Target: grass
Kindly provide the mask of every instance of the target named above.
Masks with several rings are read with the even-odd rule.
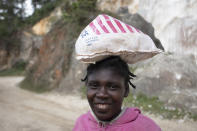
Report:
[[[26,73],[25,72],[26,63],[24,62],[18,61],[20,62],[15,63],[15,64],[12,68],[0,71],[0,76],[22,76]]]
[[[25,72],[24,70],[12,68],[10,69],[0,71],[0,76],[4,76],[2,77],[7,76],[23,76]]]
[[[124,99],[123,106],[128,107],[136,107],[143,111],[148,112],[148,113],[156,115],[156,116],[160,116],[165,119],[182,119],[186,117],[187,117],[195,121],[197,121],[197,114],[193,114],[182,109],[178,108],[174,108],[166,107],[164,103],[160,101],[159,101],[158,97],[147,97],[146,95],[142,94],[135,95],[129,94],[129,96]],[[88,89],[84,86],[83,85],[80,89],[81,97],[82,99],[86,99],[86,89]]]
[[[35,82],[34,82],[29,78],[26,77],[20,84],[19,87],[23,89],[37,93],[40,93],[38,94],[50,91],[52,90],[47,88],[47,84],[43,84],[44,82],[41,84],[35,84]]]
[[[128,107],[136,107],[143,111],[148,112],[148,113],[156,115],[156,116],[160,116],[165,119],[182,119],[186,117],[187,117],[195,121],[197,121],[197,114],[193,114],[182,109],[178,108],[172,108],[166,107],[164,103],[160,101],[159,101],[158,97],[147,97],[147,96],[143,94],[139,94],[135,96],[131,94],[129,94],[129,96],[124,99],[123,106]],[[88,89],[84,86],[83,85],[80,89],[81,97],[82,99],[86,99],[86,89]]]
[[[159,101],[158,97],[147,97],[147,96],[143,94],[139,94],[135,96],[131,94],[126,98],[125,98],[124,102],[124,106],[135,107],[137,107],[141,109],[142,111],[149,112],[149,113],[161,116],[166,119],[182,119],[186,116],[194,120],[197,120],[197,115],[191,113],[179,108],[172,108],[166,107],[164,103],[160,101]]]
[[[64,2],[64,0],[57,0],[53,2],[49,2],[42,6],[42,8],[36,9],[33,14],[25,19],[25,24],[29,25],[33,25],[40,20],[45,17],[49,15],[53,10]]]
[[[86,86],[83,86],[80,88],[81,98],[84,99],[86,98],[86,93],[87,89]]]
[[[131,72],[135,74],[136,69],[137,71],[137,66],[133,66],[129,68]]]
[[[197,121],[197,114],[193,114],[182,109],[178,108],[172,108],[166,107],[164,103],[160,101],[159,101],[158,97],[147,97],[147,96],[143,94],[139,94],[135,96],[131,94],[129,94],[129,96],[124,99],[123,106],[128,107],[136,107],[143,111],[148,112],[148,113],[153,114],[157,116],[160,116],[165,119],[182,119],[186,117],[187,117],[195,121]],[[86,87],[84,86],[83,85],[80,89],[81,94],[81,98],[84,99],[86,98]]]
[[[192,114],[189,112],[184,111],[183,109],[177,108],[167,108],[163,102],[159,101],[158,97],[147,97],[147,96],[143,94],[139,94],[135,96],[131,94],[129,94],[129,96],[124,99],[123,106],[128,107],[136,107],[142,110],[143,111],[159,116],[161,116],[165,119],[182,119],[186,116],[196,121],[197,119],[197,114]],[[86,87],[84,86],[83,85],[80,89],[81,94],[81,98],[84,99],[86,98]]]

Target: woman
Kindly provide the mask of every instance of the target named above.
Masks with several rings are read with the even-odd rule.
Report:
[[[80,116],[77,120],[73,131],[103,131],[101,130],[110,131],[161,131],[158,125],[155,124],[153,120],[141,114],[141,112],[139,109],[130,107],[131,108],[122,108],[122,103],[124,98],[128,96],[129,92],[129,85],[135,88],[135,87],[130,81],[135,75],[130,72],[127,63],[123,61],[120,57],[116,56],[112,56],[100,61],[99,61],[94,64],[90,64],[87,68],[87,74],[83,81],[85,82],[87,89],[87,94],[86,92],[87,97],[91,110],[87,113]]]

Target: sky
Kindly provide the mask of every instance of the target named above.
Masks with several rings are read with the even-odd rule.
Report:
[[[30,15],[32,15],[33,11],[34,11],[33,7],[31,3],[32,3],[32,0],[26,0],[25,5],[25,15],[26,17]]]
[[[34,10],[33,6],[32,5],[32,0],[26,0],[25,3],[25,17],[27,17],[33,14]],[[0,14],[3,10],[0,9]],[[3,19],[3,17],[0,17],[0,19]],[[18,5],[19,8],[22,6]]]

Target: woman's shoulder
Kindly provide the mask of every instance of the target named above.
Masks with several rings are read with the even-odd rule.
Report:
[[[160,127],[150,118],[146,116],[141,113],[140,109],[136,108],[127,108],[124,115],[122,116],[121,121],[124,123],[130,123],[132,127],[133,126],[137,128],[138,127],[142,128],[142,124],[143,125],[143,129],[145,129],[147,131],[161,131]]]
[[[84,131],[85,131],[86,125],[88,125],[87,121],[88,123],[88,115],[89,115],[87,111],[87,113],[80,115],[77,119],[74,126],[73,131],[78,131],[80,129],[82,131],[83,131],[84,128]]]
[[[137,116],[139,117],[135,120],[137,121],[142,124],[143,124],[146,129],[152,131],[161,131],[161,128],[157,125],[155,121],[149,117],[141,113]]]
[[[86,121],[89,117],[89,110],[88,112],[81,115],[77,118],[76,123],[78,121],[83,122],[81,121]]]

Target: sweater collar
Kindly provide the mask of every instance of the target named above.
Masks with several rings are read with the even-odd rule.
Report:
[[[88,114],[89,114],[89,119],[94,122],[99,124],[100,125],[104,126],[107,125],[118,124],[122,124],[130,122],[136,120],[138,116],[141,112],[138,108],[122,108],[122,109],[119,115],[112,120],[108,122],[102,121],[101,121],[97,118],[92,110],[90,110]]]
[[[107,121],[106,123],[106,121],[102,121],[98,119],[92,110],[90,110],[90,112],[94,119],[100,124],[104,125],[111,124],[115,122],[117,120],[123,115],[126,110],[126,108],[122,108],[121,111],[118,116],[117,116],[113,119],[111,121]]]

